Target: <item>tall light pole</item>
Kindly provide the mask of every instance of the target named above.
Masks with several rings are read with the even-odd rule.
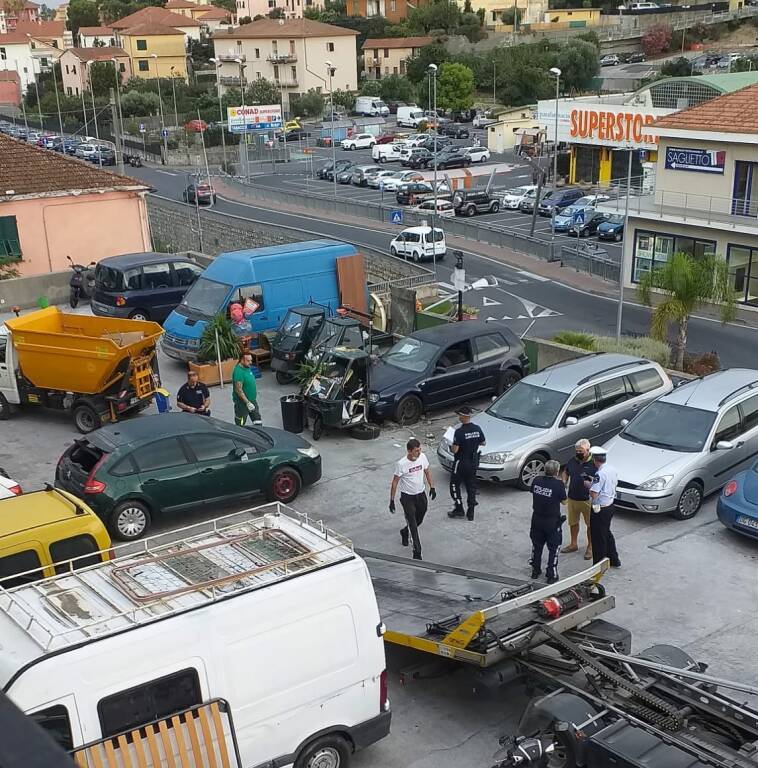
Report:
[[[622,247],[621,258],[619,264],[619,294],[617,312],[616,337],[617,346],[620,346],[621,338],[624,295],[625,262],[626,238]],[[623,231],[625,235],[629,231],[628,218],[631,190],[632,166],[632,159],[634,150],[630,147],[628,151],[627,192],[625,203],[624,222],[624,227]]]
[[[85,96],[84,83],[82,82],[81,96],[82,100],[83,118],[83,136],[85,137],[88,135],[87,130],[87,123],[86,107]],[[86,69],[86,63],[85,66]]]
[[[41,110],[41,105],[37,79],[36,72],[34,68],[34,59],[32,59],[32,72],[33,76],[37,100],[38,112],[40,127],[40,131],[44,132],[44,128]],[[41,68],[41,62],[40,64],[40,70]]]
[[[558,120],[559,100],[561,69],[554,67],[549,70],[551,74],[555,76],[556,84],[555,107],[555,119],[554,123],[555,129],[553,155],[553,189],[557,190],[557,168],[558,146]],[[552,233],[552,240],[555,240],[555,205],[552,206],[552,219],[551,223]]]
[[[223,160],[223,169],[225,173],[227,168],[228,168],[225,139],[225,128],[226,120],[223,112],[220,77],[220,69],[222,62],[212,57],[210,61],[214,63],[216,70],[217,92],[219,103],[219,112],[221,133]]]
[[[436,276],[436,233],[435,229],[437,213],[438,196],[437,173],[437,161],[438,163],[437,150],[438,122],[436,107],[437,92],[436,81],[438,66],[432,63],[428,66],[427,70],[430,80],[430,85],[432,93],[432,101],[430,105],[432,113],[435,117],[435,128],[433,136],[433,166],[434,170],[433,183],[433,190],[434,210],[432,214],[432,225],[431,229],[433,257],[433,266]]]
[[[176,75],[175,72],[175,66],[170,66],[171,76],[172,90],[173,98],[173,102],[175,117],[175,126],[177,130],[179,128],[178,119],[177,103],[176,99],[175,82]]]
[[[125,136],[123,122],[123,116],[120,99],[120,82],[119,69],[120,63],[117,58],[113,57],[111,60],[114,64],[114,71],[116,91],[116,100],[120,130],[120,134],[122,145],[122,149],[121,153],[122,163],[123,165],[123,152],[125,141]]]
[[[92,64],[96,63],[94,60],[86,61],[86,68],[89,82],[92,105],[95,128],[95,133],[98,146],[100,145],[99,132],[97,117],[93,83],[90,68]],[[98,164],[102,169],[102,156],[99,148],[98,149]]]
[[[326,61],[327,70],[329,81],[330,104],[331,112],[331,126],[330,130],[331,134],[332,164],[334,198],[337,199],[337,182],[336,159],[336,149],[334,131],[334,114],[333,85],[332,80],[336,70],[330,61]]]
[[[150,54],[150,56],[155,59],[156,73],[156,78],[158,91],[161,126],[161,131],[163,142],[164,157],[163,161],[165,165],[168,162],[167,133],[164,116],[159,72],[158,59],[158,55],[154,53]]]
[[[61,111],[60,106],[59,94],[57,86],[57,79],[55,69],[55,62],[53,62],[52,71],[53,75],[53,79],[56,101],[59,123],[59,127],[61,138],[63,135],[63,127]],[[27,37],[31,40],[31,35],[27,33]],[[40,75],[42,67],[41,62],[40,63]],[[34,56],[34,58],[39,58],[38,56]]]
[[[243,117],[243,129],[241,138],[242,150],[245,160],[244,164],[246,181],[248,180],[249,174],[249,161],[247,137],[245,107],[245,93],[244,78],[245,60],[241,55],[234,60],[238,64],[239,70],[239,77],[241,93],[241,105]]]

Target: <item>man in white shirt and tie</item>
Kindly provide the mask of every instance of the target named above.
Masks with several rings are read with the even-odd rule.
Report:
[[[605,558],[609,559],[612,567],[620,567],[621,563],[616,547],[615,540],[611,528],[613,509],[618,481],[618,474],[615,468],[607,463],[607,452],[605,448],[598,446],[594,446],[590,449],[596,471],[594,479],[590,484],[589,489],[592,506],[590,521],[590,536],[592,543],[593,562],[597,564]]]

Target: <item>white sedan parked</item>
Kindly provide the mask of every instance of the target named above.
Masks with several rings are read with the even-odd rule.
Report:
[[[480,162],[484,162],[490,159],[491,153],[486,147],[478,146],[473,146],[466,149],[465,151],[473,163]]]
[[[521,202],[528,197],[534,196],[536,189],[536,185],[524,185],[506,191],[502,194],[501,201],[503,208],[515,210],[519,208]]]
[[[342,149],[346,150],[367,149],[371,149],[376,143],[376,137],[371,134],[365,133],[361,133],[343,140],[341,144]]]
[[[21,495],[22,491],[20,484],[8,477],[7,473],[0,467],[0,499],[7,498],[11,498],[12,496]]]
[[[383,178],[384,191],[397,191],[397,189],[401,184],[418,180],[423,180],[423,175],[416,171],[397,171],[389,175],[388,175]]]
[[[450,200],[437,199],[436,215],[442,217],[455,217],[455,209],[453,204]],[[432,216],[435,210],[435,201],[433,200],[427,200],[416,206],[412,210],[418,214]]]
[[[394,172],[390,170],[380,170],[370,176],[367,183],[370,188],[380,189],[387,177],[394,177]]]

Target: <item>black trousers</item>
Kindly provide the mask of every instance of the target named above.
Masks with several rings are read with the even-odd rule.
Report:
[[[462,515],[463,511],[462,495],[461,491],[463,486],[465,486],[467,501],[466,513],[472,519],[476,502],[477,491],[476,482],[476,465],[456,459],[451,476],[450,490],[455,506],[455,512]]]
[[[530,536],[532,543],[532,558],[531,563],[533,570],[541,572],[543,552],[546,546],[548,553],[546,575],[549,579],[558,578],[558,551],[562,541],[562,531],[560,522],[554,527],[532,521],[530,532]]]
[[[590,519],[590,535],[592,543],[593,563],[596,564],[605,558],[609,559],[612,565],[619,562],[619,558],[614,537],[611,528],[613,513],[613,506],[601,507],[599,512],[591,512]]]
[[[422,523],[428,508],[428,502],[426,493],[412,494],[400,493],[400,502],[404,512],[406,522],[406,526],[401,530],[401,535],[404,538],[410,533],[414,553],[421,555],[421,546],[418,529]]]

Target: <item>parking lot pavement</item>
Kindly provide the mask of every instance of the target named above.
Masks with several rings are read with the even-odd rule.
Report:
[[[754,576],[758,546],[725,530],[715,518],[715,500],[710,498],[692,521],[676,521],[671,518],[618,513],[613,522],[623,567],[606,575],[605,584],[616,599],[616,609],[606,618],[633,630],[635,651],[657,642],[681,645],[697,659],[710,663],[709,673],[758,684],[758,673],[752,661],[758,624],[758,584]],[[399,543],[400,514],[391,515],[387,509],[392,468],[409,436],[419,436],[430,459],[438,494],[420,530],[425,560],[528,578],[530,495],[508,486],[482,486],[475,521],[449,519],[448,477],[435,460],[436,442],[456,417],[439,412],[410,429],[387,423],[377,441],[357,441],[344,434],[327,432],[317,444],[323,458],[324,478],[303,492],[293,506],[325,522],[354,541],[358,547],[400,555],[409,554]],[[450,667],[437,674],[400,685],[400,670],[420,660],[390,649],[388,659],[393,716],[392,735],[354,758],[355,768],[488,768],[500,735],[514,730],[527,699],[512,687],[488,696],[475,694],[471,671]],[[57,459],[71,441],[80,437],[67,417],[51,412],[28,410],[3,423],[0,463],[30,491],[53,479]],[[279,398],[292,388],[278,386],[268,370],[258,381],[260,402],[265,424],[281,427]],[[161,355],[160,362],[164,385],[173,395],[184,380],[184,366]],[[213,415],[229,422],[232,418],[231,389],[211,388]],[[197,513],[163,520],[164,528],[195,522],[232,509],[205,507]],[[582,570],[586,564],[580,555],[561,556],[559,566],[562,576]]]

